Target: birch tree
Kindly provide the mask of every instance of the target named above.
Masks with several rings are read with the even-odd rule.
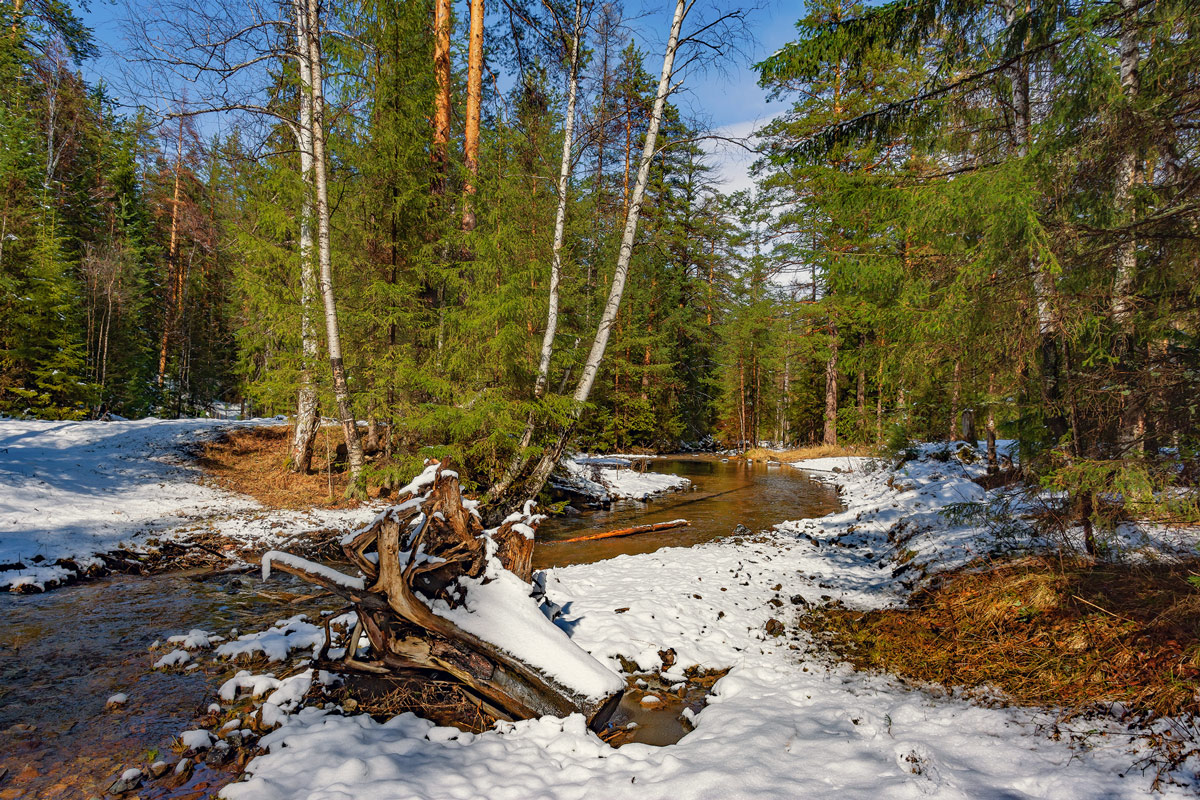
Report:
[[[556,466],[585,407],[596,379],[621,302],[632,258],[639,218],[653,159],[656,153],[658,135],[667,99],[673,88],[672,81],[684,20],[696,0],[677,0],[667,41],[661,74],[639,163],[637,177],[628,208],[623,234],[608,298],[600,318],[583,370],[572,397],[573,406],[569,423],[565,425],[541,457],[531,473],[525,487],[526,496],[536,496]]]
[[[306,15],[303,9],[304,0],[293,0],[293,15],[299,83],[299,123],[294,129],[299,154],[301,182],[305,189],[298,220],[298,243],[301,284],[301,359],[296,418],[289,461],[292,472],[305,474],[310,468],[315,438],[319,427],[318,398],[312,372],[319,353],[318,337],[313,318],[316,304],[317,278],[313,264],[312,230],[313,208],[311,194],[308,189],[312,184],[313,163],[311,70],[308,56]]]
[[[311,102],[312,185],[317,232],[317,250],[319,269],[319,283],[323,304],[327,349],[338,416],[345,436],[350,477],[347,494],[360,496],[365,494],[361,481],[364,462],[363,450],[352,405],[346,369],[344,363],[332,272],[330,215],[328,191],[325,108],[321,43],[321,24],[317,0],[299,0],[305,5],[308,65],[310,72],[308,79]]]

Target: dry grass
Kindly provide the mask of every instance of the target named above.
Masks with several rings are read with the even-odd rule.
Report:
[[[281,426],[236,429],[205,445],[197,461],[222,487],[254,498],[270,509],[294,509],[352,507],[357,502],[343,497],[348,481],[343,465],[336,462],[337,446],[342,443],[341,429],[329,426],[320,428],[314,449],[313,471],[306,475],[298,475],[287,469],[290,427]]]
[[[808,459],[835,457],[864,456],[874,455],[874,450],[864,446],[845,446],[815,445],[806,447],[783,451],[771,450],[763,448],[754,448],[745,452],[744,457],[757,460],[771,460],[786,462]]]
[[[822,609],[805,616],[801,624],[833,646],[835,652],[860,667],[882,669],[919,682],[980,689],[998,688],[1014,703],[1085,712],[1120,701],[1129,712],[1143,718],[1200,714],[1200,591],[1187,580],[1200,569],[1200,563],[1138,566],[1065,562],[1046,557],[1021,559],[981,571],[960,571],[914,597],[910,608],[857,612],[841,609]]]

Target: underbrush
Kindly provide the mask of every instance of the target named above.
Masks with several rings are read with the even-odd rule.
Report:
[[[915,681],[976,689],[999,689],[1014,703],[1083,712],[1120,703],[1127,713],[1147,718],[1200,715],[1200,592],[1188,579],[1200,573],[1200,561],[1172,564],[1100,564],[1041,556],[959,571],[914,595],[909,607],[860,612],[843,609],[821,609],[804,616],[801,624],[829,644],[837,654],[860,667],[885,670]]]

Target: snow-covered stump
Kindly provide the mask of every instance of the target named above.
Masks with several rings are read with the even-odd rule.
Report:
[[[577,645],[545,616],[531,595],[531,562],[535,529],[543,517],[533,514],[530,505],[505,519],[500,526],[485,531],[474,502],[462,498],[458,475],[434,461],[401,494],[399,503],[380,514],[370,525],[341,539],[344,552],[365,577],[353,577],[293,555],[274,551],[263,556],[264,577],[274,568],[292,573],[350,600],[359,616],[344,659],[332,666],[348,671],[455,682],[492,717],[510,720],[581,713],[595,730],[603,726],[619,703],[625,686],[620,677]],[[369,659],[358,659],[357,644],[364,632],[372,645]]]

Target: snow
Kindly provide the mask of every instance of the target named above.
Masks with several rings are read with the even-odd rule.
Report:
[[[210,748],[215,740],[209,731],[200,729],[183,731],[179,736],[179,740],[187,749],[194,750],[200,750]]]
[[[256,698],[270,691],[275,691],[283,683],[272,674],[255,675],[243,669],[223,684],[218,691],[218,695],[224,702],[233,702],[243,690],[249,690],[250,696]]]
[[[248,764],[248,780],[223,788],[226,800],[369,798],[663,798],[828,797],[870,800],[889,798],[1141,798],[1149,795],[1152,776],[1135,769],[1137,738],[1115,722],[1099,718],[1063,721],[1046,712],[1019,708],[983,708],[951,693],[912,689],[885,675],[861,673],[829,659],[800,632],[770,637],[763,628],[773,618],[789,624],[797,610],[790,598],[818,604],[827,598],[863,609],[901,603],[914,586],[891,576],[901,554],[927,571],[954,566],[995,549],[998,538],[986,528],[948,522],[941,514],[950,504],[979,501],[983,490],[969,480],[980,468],[951,461],[912,461],[895,473],[865,460],[834,476],[841,487],[845,510],[820,520],[792,520],[757,536],[555,569],[545,575],[547,597],[565,608],[558,622],[573,642],[615,668],[621,655],[645,670],[662,670],[659,650],[674,648],[676,664],[662,676],[670,683],[691,665],[730,671],[716,683],[705,709],[689,716],[696,729],[669,748],[632,744],[614,750],[588,731],[580,715],[505,723],[479,735],[446,730],[408,713],[379,724],[366,715],[343,716],[305,707],[259,743],[268,751]],[[462,625],[497,624],[485,615],[516,601],[514,587],[499,579],[472,589],[472,606],[454,620]],[[1195,785],[1163,787],[1165,798],[1194,797]],[[1195,782],[1196,758],[1176,778]],[[841,464],[800,464],[805,468],[847,469]],[[509,630],[515,648],[522,634]]]
[[[301,702],[311,687],[313,679],[313,670],[309,669],[303,672],[285,679],[280,684],[267,698],[266,702],[282,708],[293,707]]]
[[[85,571],[105,566],[98,555],[120,549],[144,550],[146,538],[184,539],[198,531],[211,532],[257,550],[284,547],[290,541],[313,530],[357,527],[373,517],[377,510],[366,505],[353,509],[297,511],[268,511],[253,500],[203,483],[204,472],[181,457],[181,448],[210,439],[234,427],[282,424],[279,418],[234,422],[212,419],[149,420],[62,422],[0,419],[0,587],[18,591],[40,590],[69,581]]]
[[[289,553],[278,551],[269,551],[262,556],[262,578],[267,581],[270,577],[272,564],[279,563],[296,569],[308,571],[321,576],[333,583],[348,589],[361,591],[365,589],[364,578],[348,576],[334,569]]]
[[[592,700],[602,699],[623,688],[624,682],[618,674],[595,660],[543,614],[530,594],[530,587],[510,572],[498,568],[490,571],[492,580],[459,579],[466,590],[464,605],[452,609],[443,601],[432,602],[431,609],[438,615],[451,621],[461,629],[495,645],[525,663],[535,666],[558,684]]]
[[[186,650],[209,649],[216,642],[224,641],[224,637],[199,629],[193,629],[187,634],[170,636],[167,641],[172,644],[176,644]]]
[[[270,661],[285,661],[293,650],[318,649],[324,642],[325,635],[323,628],[306,621],[306,615],[302,614],[279,622],[273,627],[263,631],[244,634],[233,641],[227,642],[218,647],[215,652],[217,656],[233,660],[243,657],[253,657],[260,654],[264,656]]]
[[[109,697],[106,702],[106,707],[116,707],[124,705],[128,702],[128,695],[124,693],[116,693]]]
[[[188,651],[180,649],[175,649],[158,659],[153,666],[157,669],[182,665],[190,661],[192,656]]]
[[[642,472],[632,469],[632,462],[621,458],[596,458],[577,455],[559,464],[565,477],[554,478],[554,482],[571,490],[603,502],[609,499],[634,499],[643,500],[655,495],[667,492],[684,490],[691,485],[691,481],[684,477],[664,473]]]

